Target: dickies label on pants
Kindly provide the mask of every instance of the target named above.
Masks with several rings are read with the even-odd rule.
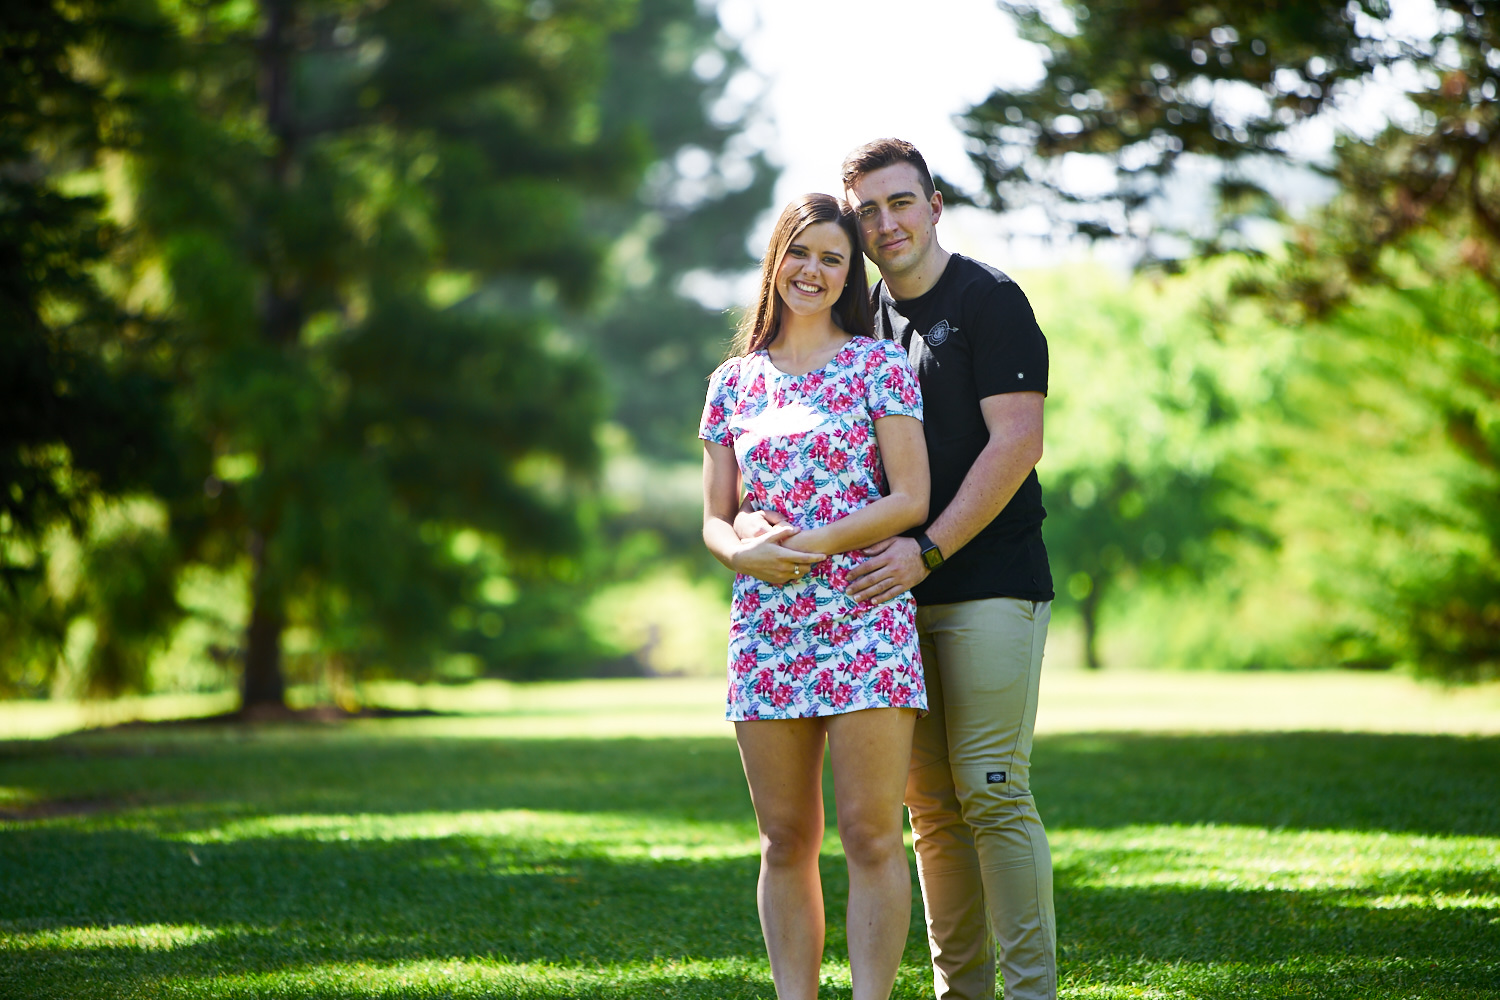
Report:
[[[991,771],[986,773],[986,779],[988,784],[1007,783],[1007,772],[1003,771]]]

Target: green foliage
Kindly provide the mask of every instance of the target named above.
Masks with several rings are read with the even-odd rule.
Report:
[[[613,414],[641,453],[657,461],[697,460],[699,452],[694,430],[702,406],[706,375],[723,359],[733,320],[723,311],[708,309],[683,294],[679,284],[687,273],[738,273],[756,265],[744,241],[757,216],[767,208],[776,175],[745,130],[754,112],[730,94],[730,82],[747,70],[742,55],[727,43],[713,10],[693,0],[642,0],[637,24],[610,40],[610,72],[601,103],[601,119],[606,129],[636,122],[663,157],[651,166],[635,204],[619,207],[605,224],[621,234],[613,250],[611,296],[598,316],[576,327],[603,362],[613,398]]]
[[[1405,258],[1406,287],[1365,288],[1306,335],[1305,353],[1285,400],[1301,418],[1278,434],[1289,461],[1269,471],[1268,493],[1298,500],[1279,505],[1275,529],[1287,540],[1293,560],[1330,608],[1338,608],[1329,632],[1338,659],[1365,666],[1403,662],[1452,679],[1476,679],[1500,672],[1500,604],[1500,531],[1494,499],[1500,484],[1496,460],[1500,417],[1494,332],[1500,325],[1500,295],[1474,274],[1424,275],[1409,256]]]
[[[333,729],[260,729],[250,740],[198,726],[7,745],[0,759],[0,856],[9,889],[0,900],[1,985],[10,994],[38,997],[138,997],[168,992],[191,997],[774,997],[754,909],[758,840],[732,739],[474,739],[461,720],[426,721],[427,736],[413,735],[400,720]],[[1060,735],[1038,739],[1033,773],[1055,853],[1062,996],[1316,997],[1373,999],[1491,995],[1495,976],[1500,745],[1492,738],[1316,734]],[[829,933],[823,990],[849,996],[843,927],[844,866],[830,814],[823,863]],[[916,887],[911,930],[895,997],[932,995]],[[1420,799],[1390,794],[1370,773],[1397,773],[1424,790]]]
[[[1322,615],[1301,634],[1338,662],[1367,667],[1403,662],[1456,679],[1484,676],[1495,671],[1500,605],[1496,605],[1495,472],[1500,459],[1491,423],[1497,383],[1493,295],[1500,286],[1500,168],[1495,160],[1500,54],[1494,4],[1439,0],[1428,38],[1404,34],[1387,3],[1249,3],[1230,7],[1196,1],[1144,8],[1128,4],[1011,5],[1032,38],[1049,46],[1052,57],[1040,86],[1026,94],[996,94],[970,112],[968,125],[991,204],[1004,208],[1041,193],[1058,217],[1087,235],[1150,240],[1152,203],[1180,174],[1184,155],[1211,165],[1219,184],[1219,213],[1195,233],[1201,251],[1253,250],[1244,222],[1256,214],[1284,222],[1287,244],[1259,267],[1245,268],[1221,302],[1252,294],[1267,303],[1262,321],[1308,334],[1285,394],[1246,427],[1275,461],[1248,470],[1284,552],[1272,562],[1282,583]],[[1293,223],[1268,194],[1264,182],[1274,167],[1290,163],[1335,180],[1339,194],[1311,218]],[[1366,88],[1397,80],[1411,101],[1372,135],[1356,136],[1335,116]],[[1059,157],[1098,157],[1114,169],[1116,184],[1098,197],[1068,189]],[[1327,163],[1298,163],[1292,132],[1317,118],[1333,126],[1337,139]],[[1256,558],[1243,559],[1231,591],[1245,587]],[[1350,429],[1402,426],[1401,435]]]
[[[1140,221],[1131,216],[1160,194],[1185,154],[1217,162],[1223,214],[1211,232],[1197,234],[1209,249],[1247,249],[1242,223],[1245,215],[1280,214],[1263,183],[1268,164],[1295,159],[1289,134],[1304,123],[1328,114],[1372,84],[1398,79],[1410,92],[1414,114],[1402,114],[1371,141],[1343,134],[1325,171],[1337,181],[1346,198],[1331,227],[1335,257],[1324,241],[1303,260],[1325,272],[1319,296],[1326,304],[1351,282],[1367,282],[1382,248],[1417,232],[1464,219],[1476,241],[1468,265],[1492,282],[1500,281],[1494,250],[1500,235],[1500,194],[1493,142],[1500,119],[1495,89],[1500,83],[1500,28],[1492,2],[1437,1],[1431,38],[1405,37],[1384,0],[1334,5],[1307,0],[1224,5],[1208,0],[1147,6],[1123,2],[1047,5],[1007,3],[1029,36],[1049,48],[1050,60],[1042,83],[1029,93],[996,93],[965,116],[987,193],[997,208],[1025,201],[1041,189],[1079,231],[1094,237],[1140,235]],[[1072,153],[1103,157],[1115,169],[1117,185],[1100,196],[1076,194],[1046,162]]]
[[[53,4],[10,4],[0,18],[0,266],[0,582],[0,694],[44,693],[64,646],[71,614],[48,585],[45,549],[59,524],[81,538],[100,503],[106,498],[158,488],[173,477],[165,382],[150,369],[151,330],[108,298],[99,272],[120,246],[118,231],[99,214],[105,204],[91,171],[110,142],[110,124],[121,111],[115,97],[88,65],[102,38],[118,23],[119,7],[112,3]],[[101,630],[94,646],[100,661],[116,665],[100,677],[101,690],[134,671],[123,666],[142,657],[140,607],[129,608],[131,585],[104,585],[92,594],[90,610],[102,619],[132,620],[132,627]],[[96,559],[106,573],[113,568],[107,552]],[[159,605],[166,614],[157,625],[170,619],[171,600]]]
[[[1208,573],[1223,568],[1240,546],[1266,540],[1250,505],[1246,466],[1255,460],[1245,415],[1272,389],[1278,344],[1234,335],[1227,316],[1217,320],[1204,309],[1214,289],[1224,284],[1224,274],[1205,271],[1187,280],[1156,284],[1139,281],[1128,287],[1106,275],[1069,272],[1032,285],[1040,320],[1047,331],[1056,379],[1048,401],[1048,450],[1041,466],[1047,510],[1046,539],[1061,607],[1077,609],[1085,631],[1085,659],[1090,668],[1100,666],[1097,642],[1101,615],[1111,611],[1109,595],[1147,583],[1185,593]]]

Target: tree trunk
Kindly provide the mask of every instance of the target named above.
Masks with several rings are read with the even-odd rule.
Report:
[[[1097,613],[1101,588],[1097,580],[1088,594],[1080,603],[1080,612],[1084,626],[1085,664],[1090,670],[1099,670],[1102,666],[1097,653]]]
[[[285,685],[282,670],[280,642],[285,623],[280,595],[268,584],[265,554],[265,537],[260,531],[251,531],[250,552],[252,563],[252,609],[246,635],[246,651],[242,684],[242,711],[263,706],[285,707]]]
[[[247,631],[242,693],[242,711],[285,706],[285,685],[280,644],[285,625],[284,597],[267,562],[270,530],[263,526],[250,529],[248,547],[252,562],[252,609]],[[296,17],[296,0],[262,0],[263,31],[259,43],[259,93],[269,130],[277,141],[268,167],[275,185],[285,190],[296,182],[297,139],[292,82],[293,35]],[[262,300],[261,333],[267,342],[284,347],[295,344],[300,332],[302,311],[297,278],[273,252]],[[280,243],[269,231],[264,237],[272,248]],[[275,524],[276,516],[272,511],[268,523]],[[271,464],[263,460],[263,471]]]

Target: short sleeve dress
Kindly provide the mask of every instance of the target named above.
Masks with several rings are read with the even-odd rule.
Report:
[[[889,415],[922,416],[919,382],[899,344],[856,336],[818,371],[790,376],[773,366],[764,350],[727,361],[712,374],[698,437],[733,449],[744,485],[762,509],[775,509],[803,530],[823,526],[877,500],[885,488],[873,421]],[[739,573],[734,581],[728,660],[728,720],[808,718],[878,707],[927,707],[915,622],[915,604],[909,592],[881,605],[852,601],[846,594],[847,574],[863,557],[858,549],[817,563],[808,574],[781,587]]]

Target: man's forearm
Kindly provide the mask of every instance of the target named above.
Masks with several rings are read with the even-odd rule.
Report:
[[[1026,441],[992,439],[970,468],[953,499],[925,532],[946,558],[950,558],[995,518],[1010,501],[1036,464],[1035,449]]]
[[[954,498],[931,524],[926,533],[947,558],[956,553],[995,518],[1007,505],[1041,458],[1043,450],[1043,396],[1038,393],[1017,393],[983,398],[980,402],[990,439],[966,474]]]

